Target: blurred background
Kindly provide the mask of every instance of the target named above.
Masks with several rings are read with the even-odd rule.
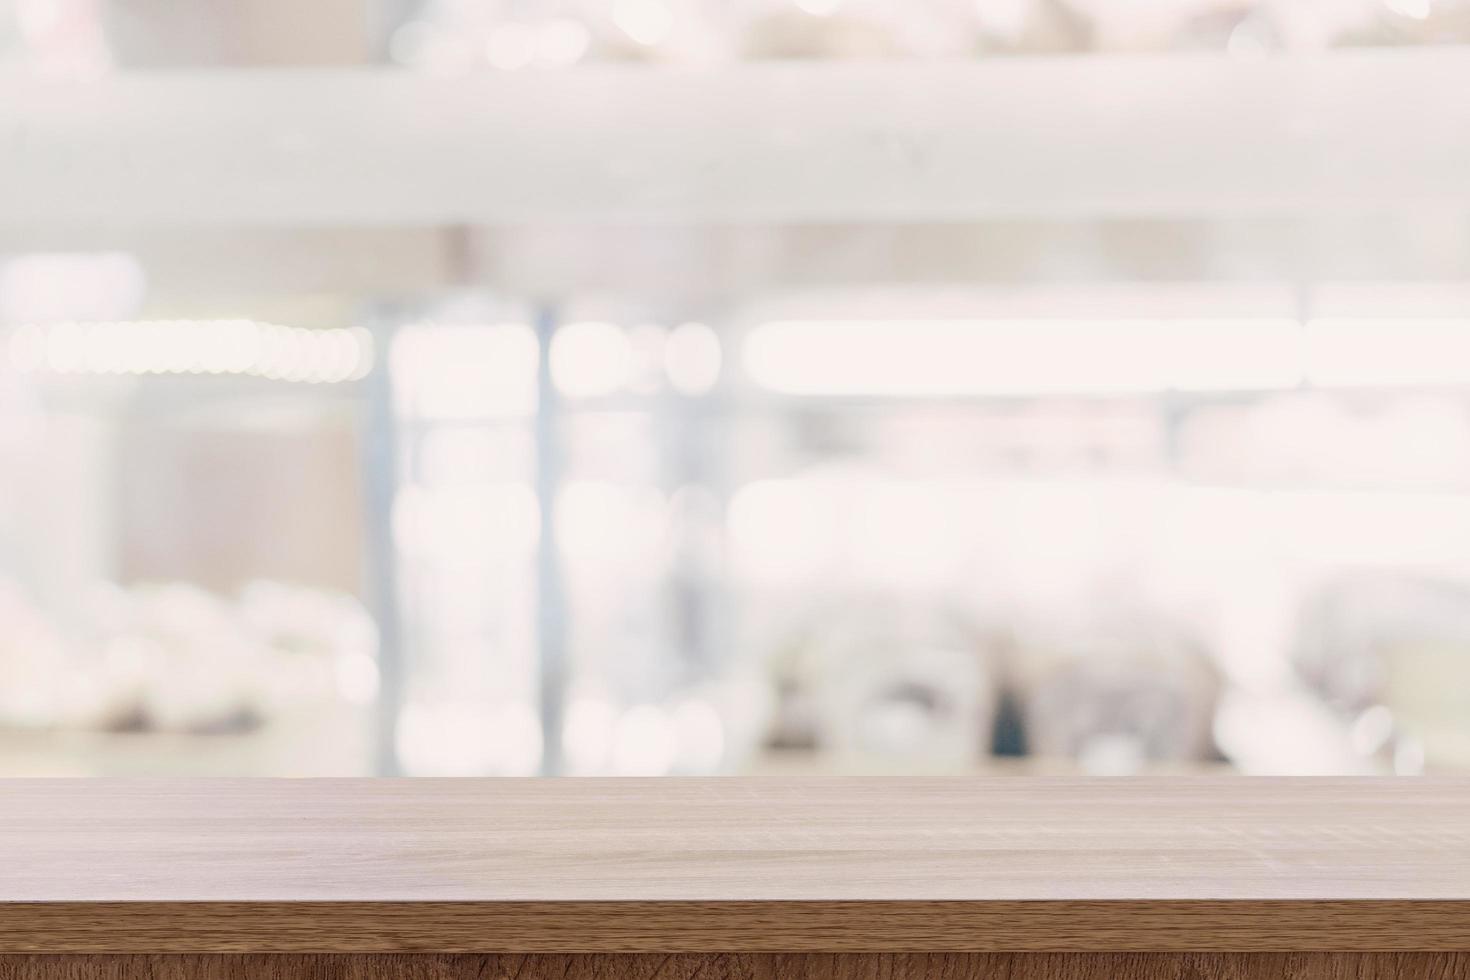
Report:
[[[0,0],[0,774],[483,775],[1215,772],[1334,774],[1470,772],[1470,106],[1470,1],[1454,0]]]

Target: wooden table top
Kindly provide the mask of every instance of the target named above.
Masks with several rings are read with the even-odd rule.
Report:
[[[1098,948],[1470,949],[1470,780],[1182,779],[1097,781],[1044,779],[903,780],[28,780],[0,781],[0,951],[267,949],[613,950],[618,949],[1057,949]]]

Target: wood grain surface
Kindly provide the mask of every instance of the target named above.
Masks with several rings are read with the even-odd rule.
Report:
[[[1236,780],[1087,781],[1042,779],[758,781],[738,780],[364,780],[0,781],[0,901],[377,901],[817,900],[1470,899],[1470,780]]]
[[[1256,780],[1236,779],[1152,781],[996,780],[618,780],[0,781],[0,952],[452,951],[1305,950],[1470,950],[1470,782],[1437,780]]]
[[[767,955],[738,954],[477,956],[473,955],[279,956],[266,955],[206,956],[0,956],[0,980],[1460,980],[1470,974],[1470,955],[1422,953],[1396,954],[1037,954],[813,954]]]

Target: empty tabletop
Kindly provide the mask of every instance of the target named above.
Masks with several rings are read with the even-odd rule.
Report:
[[[0,780],[0,952],[133,951],[450,951],[1278,949],[1470,949],[1470,782],[1427,779],[910,780],[747,780],[730,778],[675,780]]]

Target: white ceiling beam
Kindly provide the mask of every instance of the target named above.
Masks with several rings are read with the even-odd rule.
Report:
[[[227,71],[121,74],[81,84],[10,77],[0,81],[0,226],[111,222],[333,225],[497,223],[547,221],[949,221],[1001,216],[1183,215],[1470,207],[1470,64],[1458,52],[1384,50],[1248,61],[1206,56],[1036,58],[959,65],[760,65],[715,71],[614,68],[434,79],[386,69]]]

